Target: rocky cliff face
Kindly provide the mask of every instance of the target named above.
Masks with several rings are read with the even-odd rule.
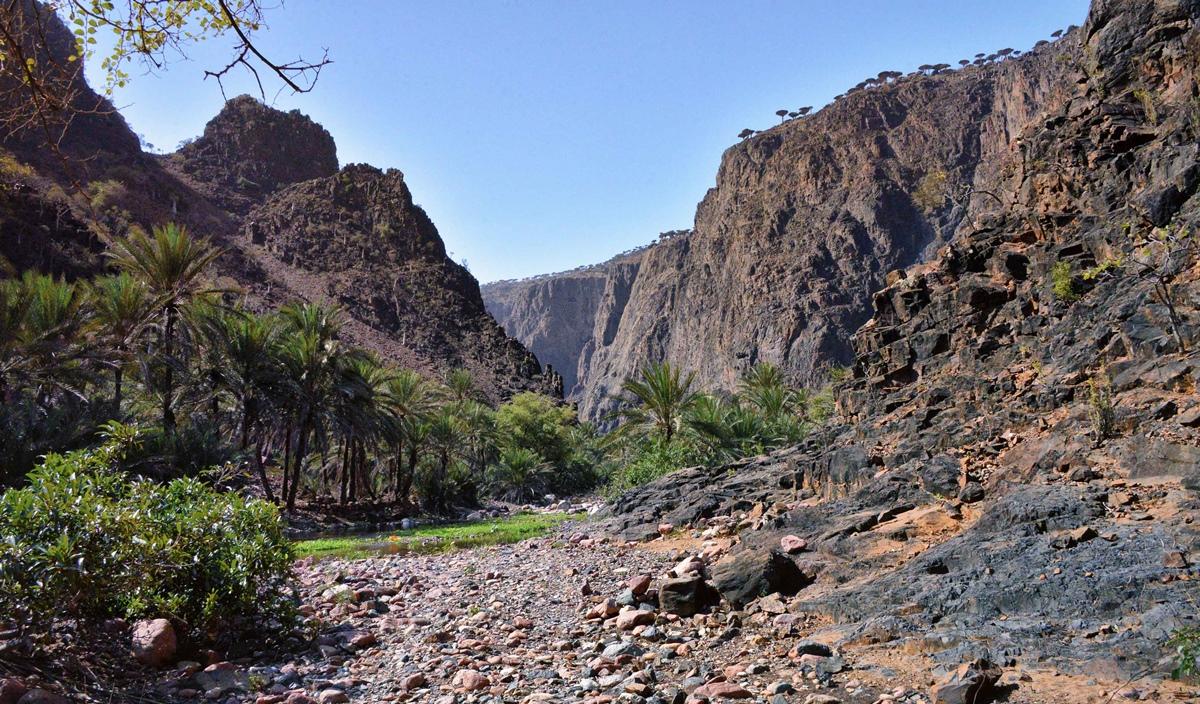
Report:
[[[614,293],[627,286],[629,292],[593,306],[559,302],[558,295],[576,296],[580,275],[565,274],[563,283],[543,277],[484,290],[500,322],[534,349],[547,345],[568,368],[575,359],[578,379],[573,391],[586,415],[599,416],[622,381],[649,359],[667,359],[695,371],[701,386],[729,389],[744,369],[762,360],[779,364],[801,384],[821,383],[828,367],[852,361],[851,335],[870,317],[870,293],[883,285],[887,272],[921,261],[954,237],[967,212],[996,206],[987,195],[1004,175],[1004,161],[1017,148],[1013,139],[1033,120],[1058,106],[1072,88],[1067,39],[1006,62],[931,76],[911,76],[884,87],[854,92],[806,119],[792,121],[745,140],[725,152],[715,185],[698,206],[693,234],[650,247],[640,254],[635,270],[613,269],[626,281],[612,281]],[[973,188],[974,197],[927,210],[912,197],[930,173],[945,173],[945,191],[958,194]],[[550,342],[538,331],[560,324],[566,313],[592,318],[593,335],[580,345],[577,336]],[[587,276],[593,290],[601,285],[593,279],[611,269],[605,264]]]
[[[203,134],[166,159],[173,169],[186,175],[195,183],[204,186],[207,194],[228,210],[243,215],[264,198],[284,186],[333,175],[338,169],[336,146],[332,137],[324,128],[296,110],[284,112],[270,108],[249,96],[243,95],[228,101],[218,115],[207,124]]]
[[[1200,474],[1200,251],[1195,232],[1200,223],[1200,115],[1194,108],[1200,85],[1200,2],[1095,1],[1085,27],[1062,43],[1055,100],[1011,134],[1012,146],[988,172],[990,197],[971,199],[953,240],[921,263],[889,277],[870,303],[871,320],[852,337],[854,378],[839,388],[839,419],[802,446],[727,467],[689,469],[625,496],[615,504],[613,526],[632,538],[655,535],[658,522],[742,524],[713,576],[726,595],[757,595],[770,587],[762,566],[787,534],[805,539],[808,546],[785,559],[792,599],[787,610],[830,624],[815,635],[847,648],[887,642],[947,666],[978,655],[1115,679],[1145,668],[1161,676],[1169,667],[1169,634],[1198,620],[1187,593],[1199,552]]]
[[[508,337],[484,308],[476,280],[463,267],[449,259],[432,220],[415,203],[400,171],[383,171],[367,165],[350,165],[327,177],[304,181],[278,192],[249,213],[243,226],[253,252],[273,278],[287,282],[306,299],[324,299],[338,302],[359,325],[350,329],[356,341],[413,367],[428,370],[466,367],[494,401],[517,390],[534,390],[562,394],[553,375],[543,376],[537,359],[519,343]]]
[[[301,113],[276,111],[247,96],[232,99],[207,125],[202,136],[168,156],[146,155],[122,117],[82,83],[78,100],[84,109],[106,108],[74,119],[59,146],[68,159],[61,159],[44,146],[41,133],[14,134],[0,141],[0,253],[19,269],[34,268],[73,277],[102,270],[104,243],[136,226],[145,228],[169,220],[177,220],[225,249],[216,266],[224,285],[243,290],[251,307],[268,308],[293,300],[333,300],[348,312],[346,336],[386,358],[437,376],[456,366],[471,369],[487,397],[497,401],[523,389],[561,395],[561,378],[542,372],[537,359],[502,330],[485,310],[476,280],[447,257],[441,239],[427,215],[415,205],[400,173],[356,165],[339,171],[334,141],[326,130]],[[50,13],[44,17],[56,47],[69,52],[71,36]],[[44,11],[26,2],[22,11]]]
[[[602,264],[531,279],[493,282],[482,286],[482,295],[488,310],[512,337],[522,341],[538,358],[562,376],[566,397],[579,400],[584,390],[581,382],[589,372],[591,356],[598,342],[609,344],[617,330],[639,269],[641,259],[646,249],[617,256]]]

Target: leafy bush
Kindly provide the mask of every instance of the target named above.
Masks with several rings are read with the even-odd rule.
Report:
[[[1174,632],[1168,644],[1176,650],[1176,666],[1171,674],[1178,679],[1191,679],[1200,676],[1200,627],[1189,627],[1180,629]]]
[[[696,463],[694,450],[686,443],[681,441],[667,442],[660,438],[648,438],[639,443],[630,461],[621,463],[613,470],[605,490],[608,496],[617,496],[631,489],[648,483],[679,469]]]
[[[1106,374],[1102,371],[1087,381],[1088,392],[1089,419],[1093,427],[1095,438],[1097,444],[1113,435],[1115,428],[1115,411],[1113,405],[1111,383]]]
[[[941,169],[934,169],[922,177],[912,195],[913,201],[924,210],[928,212],[936,211],[946,202],[947,194],[948,173]]]
[[[497,409],[495,419],[497,434],[507,445],[527,449],[552,465],[559,466],[567,460],[571,449],[571,427],[578,422],[572,409],[545,395],[529,392],[518,394]]]
[[[292,554],[276,508],[270,503],[218,492],[194,479],[178,479],[166,484],[130,479],[112,468],[126,448],[114,441],[93,449],[50,455],[30,474],[26,488],[8,490],[0,499],[0,612],[18,614],[43,624],[56,616],[95,617],[173,617],[198,627],[209,628],[238,617],[277,616],[287,611]]]
[[[1051,269],[1051,280],[1052,290],[1055,296],[1064,301],[1071,302],[1077,300],[1079,296],[1075,288],[1074,277],[1070,263],[1065,261],[1060,261],[1055,263]]]

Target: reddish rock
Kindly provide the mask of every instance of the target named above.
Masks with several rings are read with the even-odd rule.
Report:
[[[481,690],[489,687],[491,683],[488,677],[475,670],[468,669],[458,671],[453,679],[453,684],[456,689],[463,692],[472,692]]]
[[[780,539],[781,548],[785,553],[794,554],[802,551],[807,548],[807,541],[794,535],[786,535]]]
[[[734,683],[721,681],[723,682],[713,682],[700,686],[693,692],[693,696],[700,697],[734,699],[747,699],[753,696],[748,690]]]
[[[638,575],[628,580],[627,585],[634,595],[642,595],[647,592],[651,584],[651,577],[647,575]]]
[[[140,662],[151,667],[162,667],[169,664],[173,661],[177,647],[176,635],[173,627],[167,619],[142,620],[134,624],[131,644],[134,657]]]
[[[1189,563],[1186,557],[1182,552],[1176,551],[1172,551],[1165,554],[1163,560],[1163,567],[1171,569],[1183,569],[1188,567]]]
[[[619,608],[614,600],[610,598],[592,607],[587,613],[585,618],[590,619],[604,619],[617,615]]]
[[[424,687],[427,682],[426,677],[421,673],[416,673],[405,677],[402,681],[402,688],[407,691],[410,691]]]
[[[15,704],[28,692],[28,688],[19,680],[12,678],[0,679],[0,704]]]
[[[649,611],[631,609],[622,612],[617,615],[617,620],[616,624],[619,630],[631,630],[637,626],[646,625],[652,625],[656,618],[654,613]]]

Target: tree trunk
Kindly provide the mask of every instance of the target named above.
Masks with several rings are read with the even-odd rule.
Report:
[[[407,502],[411,494],[413,484],[415,480],[415,474],[419,458],[419,447],[415,444],[410,444],[408,452],[408,471],[404,476],[401,497]]]
[[[346,504],[348,495],[349,459],[349,442],[343,441],[340,454],[339,493],[339,504]]]
[[[122,365],[118,363],[114,370],[114,410],[113,414],[115,419],[119,420],[121,418],[122,394],[123,369]]]
[[[400,492],[401,476],[403,469],[403,443],[397,443],[396,447],[395,460],[392,481],[393,501],[399,501],[400,497]]]
[[[263,458],[263,449],[262,444],[255,442],[254,453],[253,459],[257,473],[263,486],[267,500],[274,504],[278,504],[265,469]]]
[[[176,419],[173,410],[174,377],[173,370],[174,333],[176,322],[176,310],[173,304],[166,307],[166,320],[163,338],[163,348],[165,363],[163,382],[162,411],[162,422],[164,433],[173,437],[176,427]]]
[[[292,427],[290,421],[286,426],[284,437],[284,447],[283,468],[281,492],[281,499],[285,500],[289,492],[290,483],[289,481],[292,435]]]
[[[293,469],[287,499],[287,508],[289,512],[294,510],[300,479],[303,461],[307,452],[308,438],[310,432],[308,416],[306,412],[300,421],[297,433],[295,450],[292,459]]]

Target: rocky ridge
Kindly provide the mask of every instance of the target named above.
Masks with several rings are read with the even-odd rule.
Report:
[[[1194,231],[1200,220],[1197,113],[1189,107],[1200,93],[1200,4],[1097,0],[1084,27],[1063,48],[1069,93],[1014,136],[1014,148],[997,172],[988,205],[967,213],[955,238],[925,263],[892,273],[872,298],[872,318],[853,337],[853,378],[838,388],[839,419],[800,446],[730,466],[684,470],[618,499],[608,526],[630,539],[653,539],[661,523],[700,526],[730,516],[742,529],[728,555],[713,566],[716,587],[739,602],[782,590],[792,610],[830,619],[822,635],[834,643],[919,651],[948,666],[981,656],[1003,664],[1043,662],[1065,671],[1112,679],[1169,671],[1168,635],[1198,619],[1190,598],[1200,540],[1195,521],[1200,509],[1200,405],[1194,392],[1200,379],[1200,258]],[[804,547],[786,554],[787,541],[799,541]]]
[[[956,236],[972,214],[997,207],[983,194],[993,192],[1022,129],[1063,102],[1072,87],[1072,35],[1005,62],[932,75],[909,76],[881,88],[853,92],[810,116],[768,129],[726,150],[715,183],[698,206],[692,234],[653,245],[638,253],[636,262],[609,263],[583,272],[484,286],[485,300],[505,329],[562,369],[576,367],[579,381],[572,394],[585,414],[596,419],[609,409],[619,384],[648,359],[667,359],[696,372],[700,387],[731,390],[744,370],[762,360],[780,365],[799,384],[823,384],[829,367],[852,362],[851,335],[872,316],[869,293],[883,286],[887,272],[923,261]],[[912,195],[930,173],[944,173],[948,192],[972,189],[977,196],[927,210]],[[556,339],[543,330],[572,329],[572,334]]]

